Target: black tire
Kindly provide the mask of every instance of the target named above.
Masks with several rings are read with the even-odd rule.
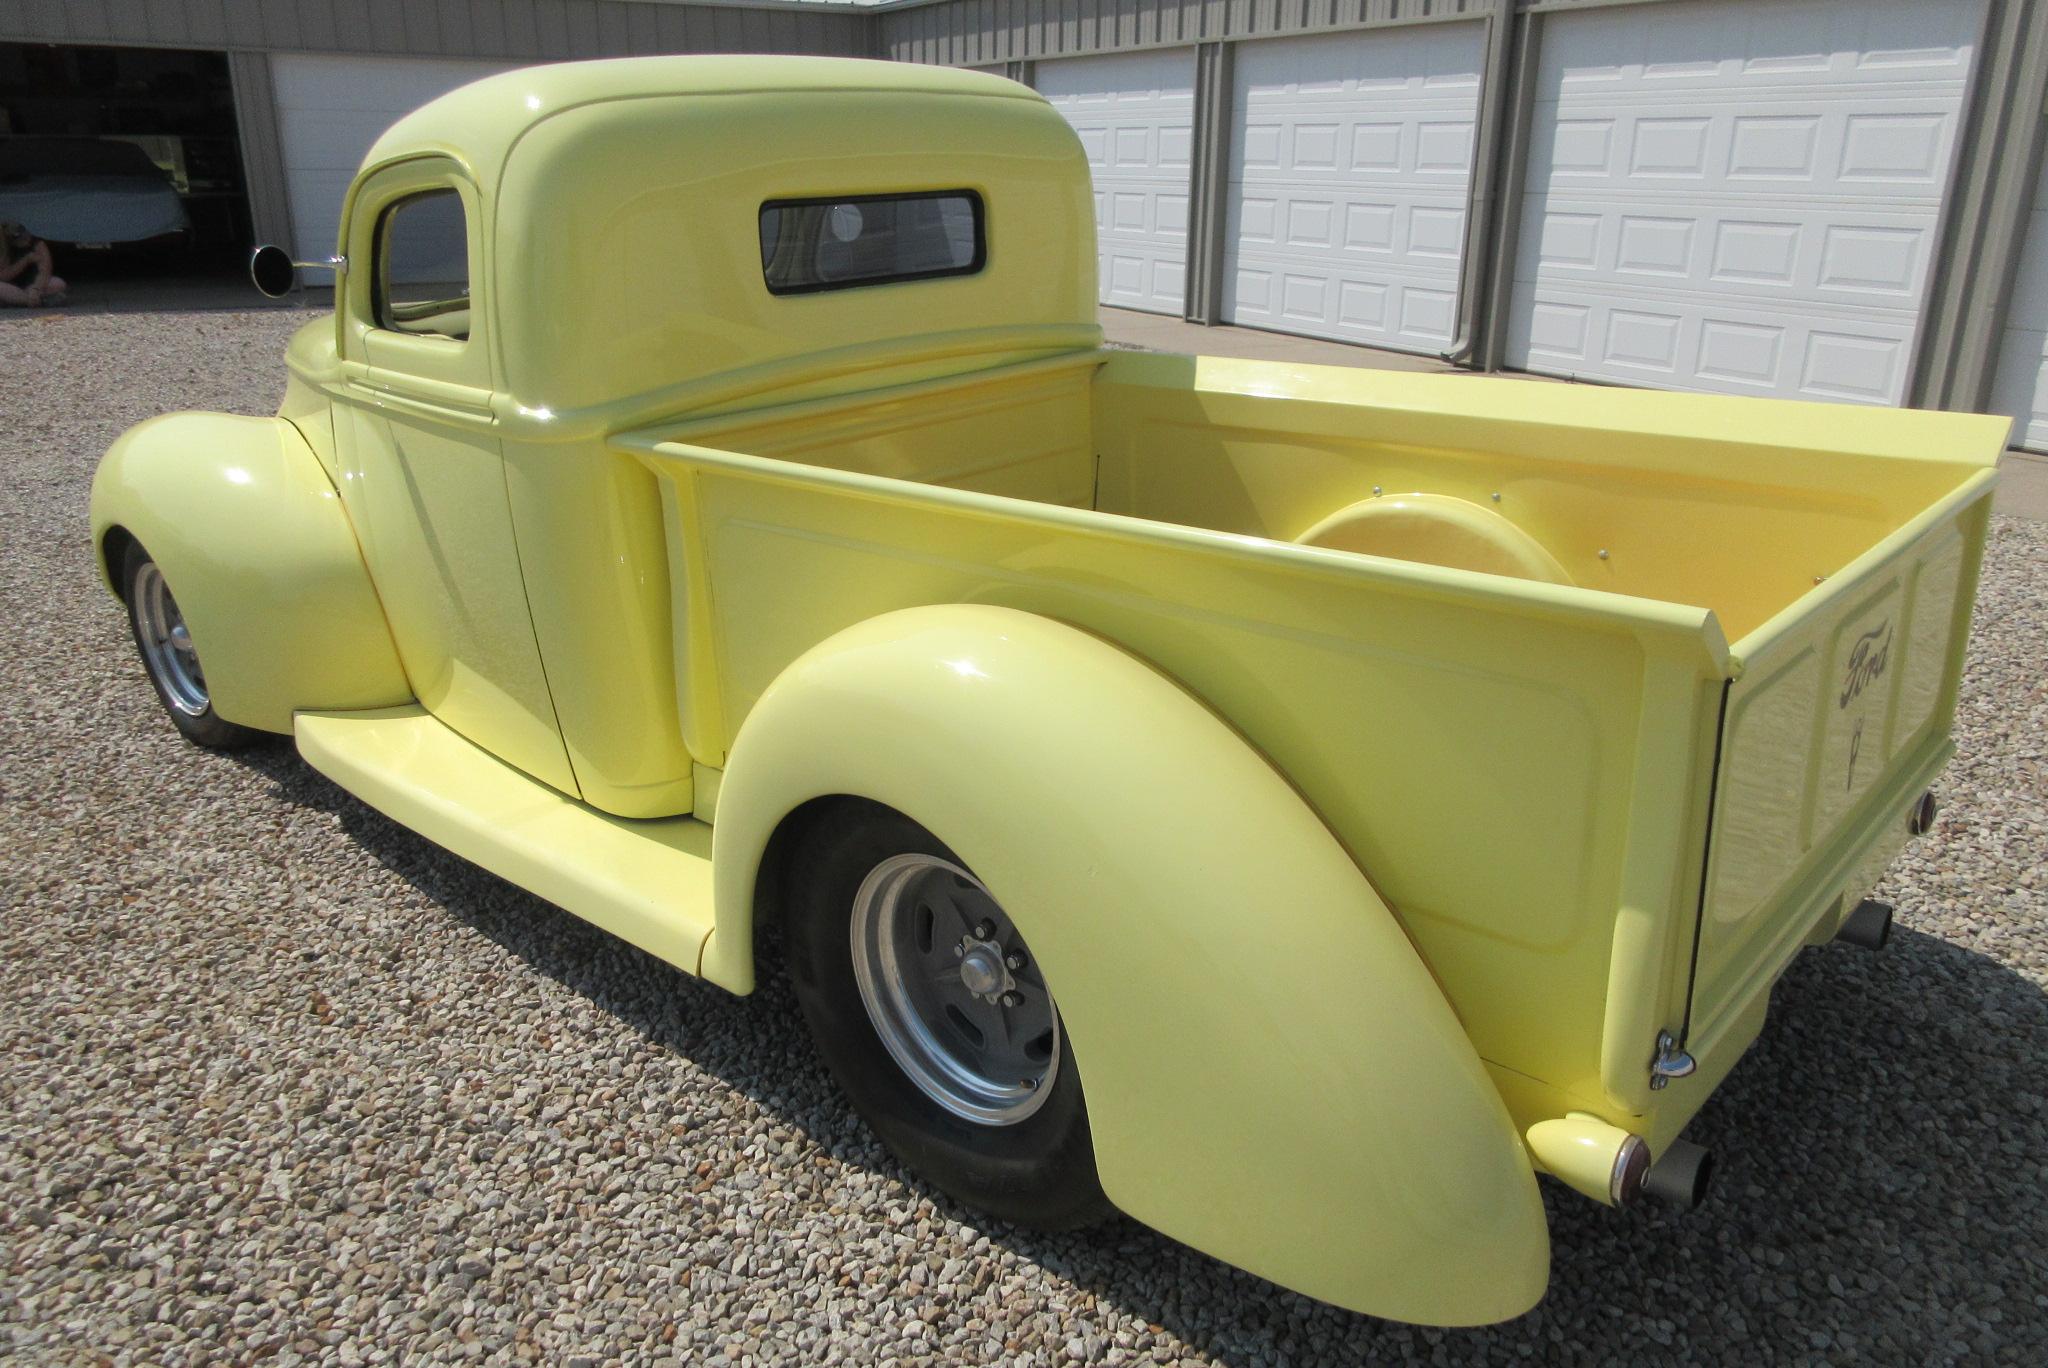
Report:
[[[1097,1222],[1113,1212],[1099,1185],[1080,1076],[1069,1048],[1064,1048],[1044,1101],[1023,1120],[994,1126],[965,1119],[942,1106],[902,1069],[884,1044],[860,990],[853,964],[851,920],[855,898],[871,871],[894,856],[928,854],[960,866],[961,862],[926,829],[891,808],[848,800],[815,821],[793,852],[780,884],[785,945],[791,980],[817,1048],[861,1116],[901,1161],[962,1203],[1015,1223],[1046,1230],[1075,1228]]]
[[[179,732],[190,742],[210,749],[235,750],[272,740],[271,734],[219,718],[204,690],[203,672],[197,672],[196,654],[192,658],[200,692],[194,697],[191,682],[167,678],[153,655],[144,618],[148,610],[142,601],[149,594],[150,576],[164,583],[166,599],[176,611],[160,569],[139,542],[128,542],[119,575],[122,598],[127,607],[132,639],[161,707]],[[203,706],[195,710],[194,703],[203,700]]]

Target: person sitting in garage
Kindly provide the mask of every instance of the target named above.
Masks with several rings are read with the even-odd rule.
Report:
[[[67,288],[66,282],[54,273],[52,254],[47,243],[36,237],[19,223],[0,224],[0,305],[34,307],[63,304]]]

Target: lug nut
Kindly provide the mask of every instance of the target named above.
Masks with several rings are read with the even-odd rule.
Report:
[[[972,931],[975,937],[986,940],[993,936],[995,929],[993,922],[987,919],[979,920]]]
[[[1002,1006],[1013,1008],[1020,1006],[1023,1002],[1022,994],[1014,990],[1004,991],[1001,997]]]
[[[1023,969],[1026,962],[1025,957],[1021,952],[1012,950],[1005,957],[1005,966],[1012,971],[1017,971]]]

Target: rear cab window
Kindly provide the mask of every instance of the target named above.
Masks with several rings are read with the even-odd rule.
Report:
[[[983,200],[976,191],[960,190],[770,200],[758,212],[763,278],[771,294],[788,295],[973,274],[983,269],[987,256]]]
[[[401,198],[383,211],[378,225],[374,282],[375,326],[402,333],[466,340],[470,334],[471,318],[467,223],[461,197],[454,188],[437,188]]]

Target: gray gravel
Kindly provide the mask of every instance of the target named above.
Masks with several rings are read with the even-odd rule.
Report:
[[[1904,925],[1888,953],[1810,952],[1787,977],[1768,1034],[1692,1130],[1722,1156],[1717,1197],[1698,1214],[1616,1213],[1552,1193],[1556,1275],[1548,1301],[1522,1321],[1480,1332],[1428,1332],[1334,1311],[1212,1262],[1130,1223],[1054,1238],[985,1223],[909,1178],[862,1130],[813,1058],[779,981],[745,1001],[692,981],[451,857],[362,807],[277,747],[235,760],[184,746],[157,713],[115,606],[95,585],[86,544],[86,490],[96,456],[127,423],[178,406],[265,412],[277,396],[289,314],[247,313],[0,318],[0,610],[9,629],[0,662],[0,1153],[0,1355],[38,1363],[359,1362],[461,1357],[558,1363],[739,1362],[1729,1362],[2048,1362],[2048,688],[2048,525],[2002,520],[1995,530],[1943,824],[1889,879]]]

